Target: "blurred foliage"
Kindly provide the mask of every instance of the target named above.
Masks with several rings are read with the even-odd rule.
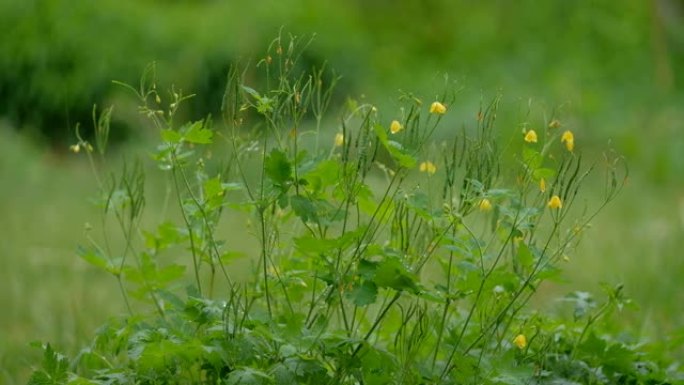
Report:
[[[515,98],[535,97],[559,104],[572,101],[576,113],[608,136],[618,127],[648,123],[658,114],[648,112],[665,101],[679,98],[684,79],[676,76],[684,66],[684,34],[681,0],[577,1],[494,1],[473,3],[465,0],[410,0],[398,5],[388,0],[342,2],[327,0],[253,2],[244,0],[226,1],[149,0],[135,1],[0,0],[0,114],[10,119],[15,126],[30,129],[54,141],[69,138],[75,122],[88,123],[93,103],[110,103],[119,90],[110,83],[113,79],[134,83],[147,63],[157,61],[160,67],[161,84],[173,83],[199,96],[192,103],[190,115],[199,117],[218,110],[228,63],[237,58],[254,60],[281,28],[288,34],[317,34],[304,64],[321,65],[325,60],[344,76],[341,94],[389,94],[398,88],[414,90],[431,89],[429,82],[442,72],[449,72],[476,94],[482,90],[492,93],[499,88]],[[622,135],[620,139],[629,147],[630,137]]]

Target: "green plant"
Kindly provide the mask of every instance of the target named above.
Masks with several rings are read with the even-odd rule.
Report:
[[[561,132],[557,119],[543,123],[544,131],[523,126],[524,132],[511,134],[509,143],[518,155],[509,160],[499,148],[502,138],[494,129],[499,98],[482,105],[472,128],[457,129],[449,142],[434,144],[430,138],[457,97],[449,88],[427,107],[416,95],[402,94],[396,111],[388,116],[371,105],[349,99],[333,139],[324,128],[335,80],[322,69],[301,69],[297,62],[305,45],[301,40],[277,38],[257,68],[263,70],[266,88],[260,91],[245,84],[240,66],[230,69],[222,106],[224,129],[216,129],[208,119],[179,125],[173,117],[188,96],[177,90],[162,95],[156,88],[154,66],[149,67],[137,88],[126,86],[141,100],[140,110],[159,131],[161,141],[152,158],[167,180],[165,218],[150,230],[145,225],[146,181],[143,162],[128,163],[121,173],[102,177],[95,153],[104,154],[110,109],[96,120],[96,147],[80,138],[73,150],[84,150],[98,175],[103,220],[101,241],[92,235],[79,253],[86,261],[108,272],[117,280],[129,314],[102,326],[89,347],[70,360],[45,345],[43,368],[37,369],[29,383],[118,384],[194,383],[219,384],[383,384],[664,383],[679,375],[663,366],[665,357],[650,355],[639,346],[602,333],[597,322],[628,303],[620,287],[606,289],[607,301],[599,306],[587,293],[576,292],[565,299],[574,306],[573,317],[559,320],[530,310],[529,301],[544,281],[559,277],[561,261],[571,252],[595,215],[619,193],[628,174],[621,159],[610,154],[587,166],[570,131]],[[228,240],[220,221],[227,216],[241,218],[259,246],[242,256]],[[581,188],[595,168],[605,168],[605,189],[598,202],[583,201]],[[111,220],[125,241],[121,250],[112,248]]]

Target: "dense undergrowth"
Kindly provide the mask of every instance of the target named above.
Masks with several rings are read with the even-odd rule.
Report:
[[[118,384],[657,384],[682,382],[682,375],[667,355],[610,330],[607,320],[630,303],[621,286],[605,287],[605,297],[597,299],[582,291],[562,297],[563,310],[556,315],[534,311],[529,302],[543,282],[560,277],[562,261],[570,255],[597,213],[618,195],[628,175],[623,160],[614,154],[582,155],[582,146],[554,115],[543,121],[522,122],[515,132],[495,129],[499,98],[485,103],[441,144],[430,138],[455,100],[452,87],[431,98],[402,93],[396,111],[382,111],[372,105],[348,100],[335,134],[323,124],[336,80],[322,69],[303,70],[297,65],[303,45],[299,40],[276,39],[257,68],[263,75],[264,89],[251,88],[238,65],[230,70],[222,103],[222,128],[216,128],[209,119],[181,124],[173,118],[188,97],[178,90],[163,93],[156,88],[154,65],[148,68],[137,87],[125,86],[139,98],[141,111],[159,131],[160,142],[151,157],[170,184],[164,196],[150,196],[141,158],[129,161],[123,170],[108,172],[104,163],[111,108],[95,119],[96,140],[92,143],[80,138],[71,150],[85,154],[92,164],[101,193],[97,202],[102,211],[101,236],[90,236],[79,252],[85,260],[109,273],[117,282],[129,313],[105,324],[77,357],[64,357],[48,344],[44,345],[44,362],[34,372],[29,383]],[[241,218],[259,246],[246,255],[238,254],[219,229],[222,217]],[[143,220],[148,199],[164,200],[166,219],[149,228]],[[603,195],[596,200],[585,197],[581,186],[594,177],[603,178]],[[112,223],[126,241],[121,249],[112,246]],[[502,142],[516,151],[511,159],[500,147]],[[239,263],[250,266],[248,275],[235,267]]]

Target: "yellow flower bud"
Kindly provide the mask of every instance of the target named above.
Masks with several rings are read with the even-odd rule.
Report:
[[[544,178],[541,178],[539,182],[539,188],[542,193],[544,193],[546,190],[546,183]]]
[[[549,128],[554,129],[560,127],[561,125],[560,121],[556,119],[555,119],[551,121],[548,126]]]
[[[339,147],[343,145],[344,143],[344,135],[341,133],[337,133],[335,137],[334,142],[335,146]]]
[[[403,127],[398,120],[393,120],[390,125],[390,132],[393,134],[395,134],[403,130]]]
[[[554,209],[558,209],[562,208],[562,202],[559,196],[557,195],[553,195],[550,199],[547,205],[548,205],[549,208]]]
[[[566,147],[568,151],[572,152],[574,149],[574,136],[572,132],[568,130],[563,133],[561,138],[561,142],[564,142]]]
[[[441,115],[445,114],[447,110],[446,106],[441,103],[437,101],[436,101],[432,103],[430,107],[429,112],[433,114]]]
[[[488,199],[485,198],[480,201],[479,206],[480,211],[487,212],[491,211],[493,207],[491,203]]]
[[[524,137],[524,141],[530,143],[537,143],[538,139],[536,132],[533,130],[528,130]]]
[[[74,153],[79,153],[80,151],[80,146],[79,144],[75,144],[70,146],[69,145],[69,150],[73,152]]]
[[[523,349],[527,346],[527,341],[526,337],[522,334],[518,334],[514,339],[513,342],[518,348],[522,350]]]
[[[422,162],[419,166],[419,171],[424,172],[425,172],[431,175],[436,173],[436,167],[432,162],[428,161],[424,162]]]

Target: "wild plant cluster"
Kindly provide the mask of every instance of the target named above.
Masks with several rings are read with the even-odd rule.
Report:
[[[545,281],[559,277],[561,267],[596,214],[621,191],[627,176],[622,159],[609,154],[587,162],[571,131],[563,129],[556,117],[512,135],[516,156],[507,159],[495,124],[499,98],[485,104],[462,129],[448,129],[449,139],[438,144],[431,139],[454,103],[454,93],[448,90],[432,100],[403,93],[397,111],[380,111],[372,105],[348,99],[334,133],[326,116],[337,78],[325,69],[302,69],[297,62],[304,45],[301,40],[278,38],[257,66],[264,79],[259,87],[251,85],[240,66],[231,67],[222,104],[223,129],[214,128],[210,119],[184,123],[176,122],[177,111],[188,97],[176,89],[164,94],[156,89],[154,67],[148,67],[138,87],[126,86],[140,99],[140,110],[159,131],[159,143],[151,159],[170,186],[163,196],[165,220],[148,227],[144,218],[150,196],[144,161],[130,162],[122,171],[108,175],[102,171],[111,109],[96,117],[94,144],[80,138],[71,150],[85,153],[98,177],[103,232],[78,250],[82,258],[106,272],[117,282],[129,313],[106,324],[76,357],[68,358],[44,344],[44,363],[32,376],[30,384],[504,384],[656,384],[672,382],[675,374],[638,344],[604,332],[600,321],[629,303],[621,287],[607,287],[605,300],[599,302],[583,291],[563,297],[572,314],[557,318],[534,310],[529,302]],[[602,197],[584,197],[582,187],[594,172],[606,175]],[[228,235],[236,231],[253,236],[251,252],[241,254]],[[121,248],[108,241],[115,227],[126,240]],[[243,223],[239,230],[221,226],[227,219]]]

